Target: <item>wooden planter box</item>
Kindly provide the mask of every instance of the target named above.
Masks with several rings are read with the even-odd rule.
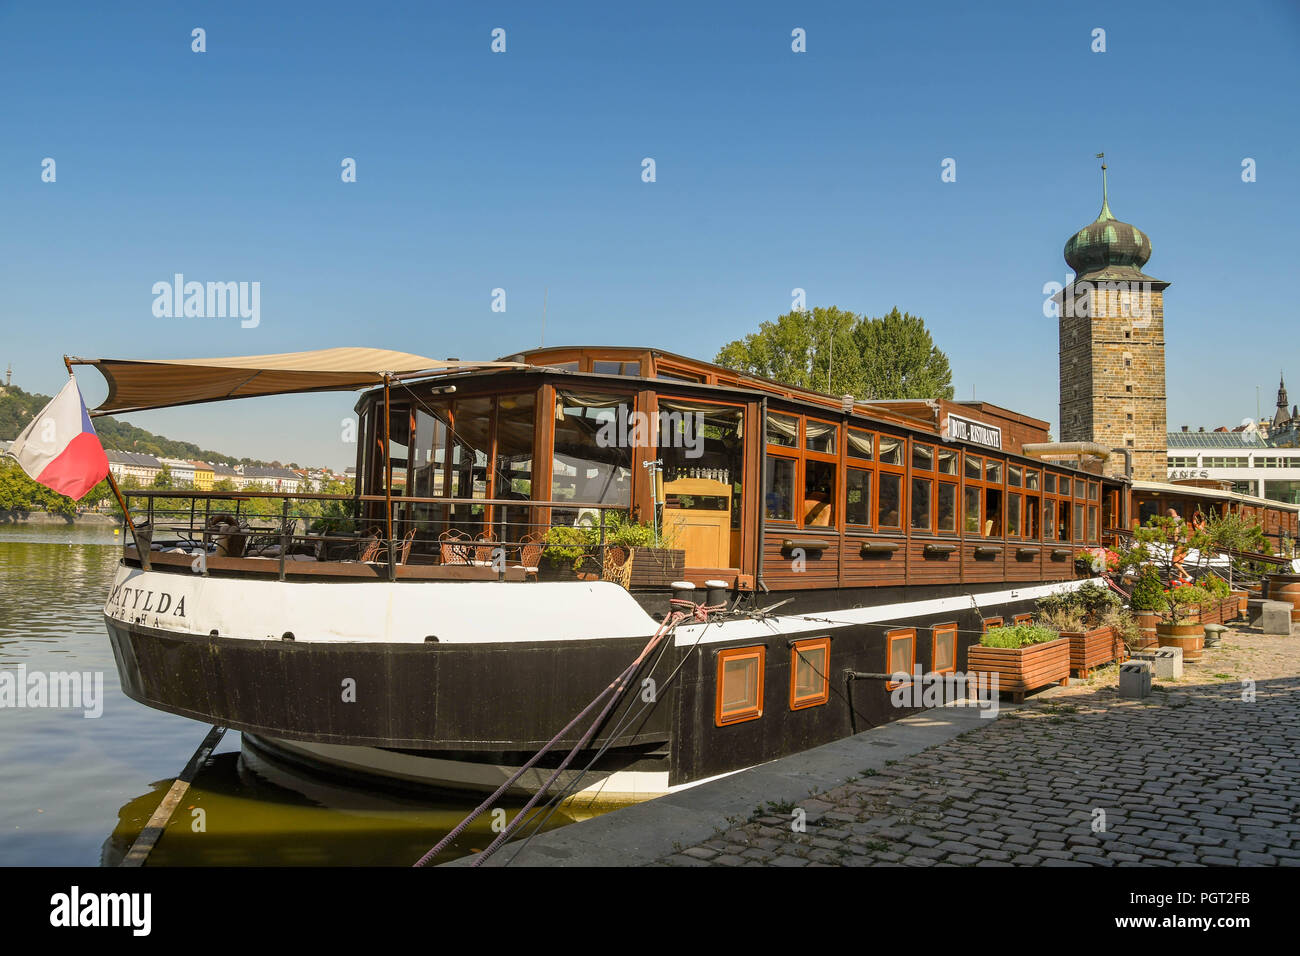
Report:
[[[1195,663],[1201,660],[1204,644],[1204,626],[1200,623],[1185,622],[1175,623],[1163,621],[1156,625],[1160,647],[1178,647],[1182,649],[1184,663]]]
[[[630,587],[665,587],[676,581],[681,580],[684,574],[684,549],[659,549],[638,547],[634,551],[630,582]]]
[[[1024,648],[996,648],[975,644],[968,649],[967,672],[973,671],[998,674],[1000,692],[1011,692],[1016,703],[1022,702],[1026,692],[1053,684],[1064,684],[1068,682],[1070,667],[1070,641],[1063,637],[1053,641]]]
[[[1091,669],[1110,662],[1126,655],[1123,643],[1118,637],[1113,627],[1104,626],[1086,631],[1076,632],[1062,632],[1061,637],[1069,640],[1070,668],[1075,671],[1077,677],[1086,678]]]

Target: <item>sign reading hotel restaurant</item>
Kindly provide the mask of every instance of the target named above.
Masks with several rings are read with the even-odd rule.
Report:
[[[950,414],[947,417],[946,437],[952,440],[965,441],[984,445],[998,449],[1002,449],[1000,428],[981,423],[954,415]]]

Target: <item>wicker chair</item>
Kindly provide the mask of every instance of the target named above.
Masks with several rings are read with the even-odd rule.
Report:
[[[524,572],[526,578],[536,580],[540,561],[544,548],[545,534],[535,532],[521,536],[519,551],[519,564],[515,567],[521,567]]]
[[[493,562],[493,553],[497,546],[497,542],[487,533],[483,533],[477,538],[474,550],[474,560],[477,565],[491,565]]]
[[[473,561],[473,540],[467,535],[455,529],[445,532],[439,536],[440,548],[440,562],[445,565],[470,565]]]
[[[619,584],[626,590],[630,590],[630,581],[635,549],[627,548],[620,545],[616,545],[607,548],[601,576],[602,580],[609,581]]]

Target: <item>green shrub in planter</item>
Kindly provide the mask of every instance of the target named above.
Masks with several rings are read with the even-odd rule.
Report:
[[[1135,611],[1164,611],[1167,605],[1165,590],[1158,571],[1152,565],[1143,565],[1138,572],[1132,596],[1132,606]]]
[[[1058,632],[1036,624],[1021,624],[1005,627],[991,628],[981,636],[980,644],[987,647],[1006,648],[1021,648],[1057,640],[1060,636]]]

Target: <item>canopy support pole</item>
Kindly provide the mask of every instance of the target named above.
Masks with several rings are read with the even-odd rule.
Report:
[[[393,517],[391,443],[390,374],[384,373],[384,447],[385,469],[386,529],[391,571],[393,544]]]

